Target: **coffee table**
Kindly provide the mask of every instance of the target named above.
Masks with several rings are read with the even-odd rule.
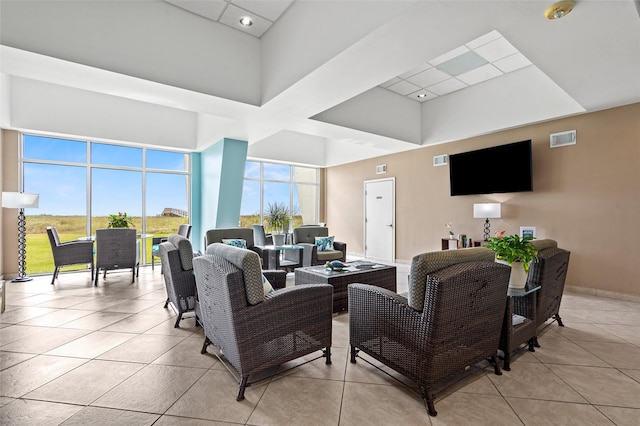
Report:
[[[378,286],[395,292],[397,287],[396,267],[370,262],[359,262],[347,263],[348,267],[342,271],[334,271],[326,269],[324,265],[298,268],[295,269],[295,285],[314,284],[324,283],[334,286],[333,299],[333,311],[334,313],[348,310],[348,298],[347,285],[353,283],[360,283]]]

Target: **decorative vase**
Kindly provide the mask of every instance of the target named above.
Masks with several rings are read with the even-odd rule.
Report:
[[[509,283],[509,287],[513,288],[522,289],[525,287],[527,279],[527,272],[525,272],[523,262],[514,262],[510,265],[511,267],[511,271]],[[496,259],[496,262],[499,263],[504,264],[509,266],[508,262],[500,259]]]
[[[272,234],[273,244],[276,246],[280,246],[284,245],[285,239],[285,234],[280,233],[276,234]]]

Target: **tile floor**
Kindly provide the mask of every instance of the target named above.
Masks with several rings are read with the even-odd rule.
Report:
[[[467,377],[436,392],[437,417],[429,417],[419,396],[406,386],[360,360],[355,366],[348,362],[348,313],[335,316],[333,322],[333,364],[327,367],[321,358],[248,387],[245,401],[236,402],[237,383],[212,354],[200,355],[203,333],[189,317],[178,330],[173,327],[175,314],[162,306],[166,295],[159,269],[142,268],[137,282],[131,285],[128,273],[112,273],[94,289],[87,273],[63,273],[54,287],[49,284],[50,276],[42,276],[23,284],[7,283],[7,309],[0,317],[0,424],[15,425],[173,425],[268,425],[568,425],[638,425],[640,417],[640,304],[571,293],[564,295],[561,313],[566,327],[550,324],[539,339],[541,347],[533,353],[523,351],[515,356],[511,371],[497,377],[488,368],[474,368]],[[399,292],[406,291],[408,266],[399,265]]]

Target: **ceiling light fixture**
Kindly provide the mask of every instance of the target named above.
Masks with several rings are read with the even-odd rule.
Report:
[[[253,23],[252,19],[248,16],[244,16],[240,18],[239,22],[242,26],[247,27],[251,26]]]
[[[557,2],[552,5],[545,10],[544,14],[546,18],[552,20],[561,18],[565,16],[570,13],[575,5],[575,0],[563,0],[558,2]]]
[[[420,93],[422,94],[418,94],[417,97],[419,98],[423,98],[427,96],[427,94],[425,93]]]

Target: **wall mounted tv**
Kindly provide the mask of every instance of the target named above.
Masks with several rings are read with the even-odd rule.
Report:
[[[531,140],[517,142],[473,151],[449,155],[450,188],[452,196],[463,195],[520,192],[532,191],[532,159]]]

